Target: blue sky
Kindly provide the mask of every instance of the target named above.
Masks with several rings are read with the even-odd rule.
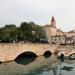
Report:
[[[50,24],[51,17],[54,16],[55,16],[56,21],[57,25],[57,27],[65,31],[69,31],[70,30],[75,29],[75,7],[74,9],[75,5],[75,0],[0,0],[0,27],[4,26],[6,24],[17,24],[15,25],[19,26],[21,22],[26,21],[34,21],[36,23],[41,25]]]

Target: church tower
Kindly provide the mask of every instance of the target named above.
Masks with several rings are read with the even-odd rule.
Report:
[[[56,22],[54,16],[52,16],[51,22],[50,26],[56,28]]]

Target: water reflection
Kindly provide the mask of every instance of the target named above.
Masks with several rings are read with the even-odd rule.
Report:
[[[74,68],[72,67],[62,66],[64,67],[60,69],[63,70],[70,71]]]
[[[75,67],[74,63],[75,65],[75,60],[71,60],[67,59],[64,58],[64,62],[60,62],[59,65],[59,75],[75,75],[75,68],[74,65]]]
[[[51,55],[49,58],[45,58],[44,56],[37,57],[36,59],[32,58],[22,58],[22,60],[18,61],[14,61],[0,64],[0,75],[70,75],[74,75],[75,73],[74,65],[75,61],[70,61],[70,62],[69,64],[69,60],[65,60],[64,62],[60,62],[56,56],[55,55]],[[69,74],[65,74],[68,72],[66,71],[70,72]],[[72,74],[71,73],[72,72]]]
[[[32,52],[27,52],[23,53],[16,58],[15,61],[17,64],[21,64],[26,65],[34,61],[35,61],[35,60],[37,56]]]

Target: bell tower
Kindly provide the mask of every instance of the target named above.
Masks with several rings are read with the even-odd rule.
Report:
[[[54,16],[52,16],[51,22],[50,26],[56,28],[56,22]]]

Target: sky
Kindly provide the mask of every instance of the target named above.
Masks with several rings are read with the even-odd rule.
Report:
[[[51,20],[51,17],[54,16],[56,21],[57,27],[64,31],[68,31],[74,29],[75,29],[75,7],[74,9],[75,5],[75,0],[0,0],[0,27],[2,27],[6,24],[17,24],[15,25],[20,26],[21,22],[27,21],[26,22],[32,21],[36,23],[36,24],[43,25],[50,24]]]

